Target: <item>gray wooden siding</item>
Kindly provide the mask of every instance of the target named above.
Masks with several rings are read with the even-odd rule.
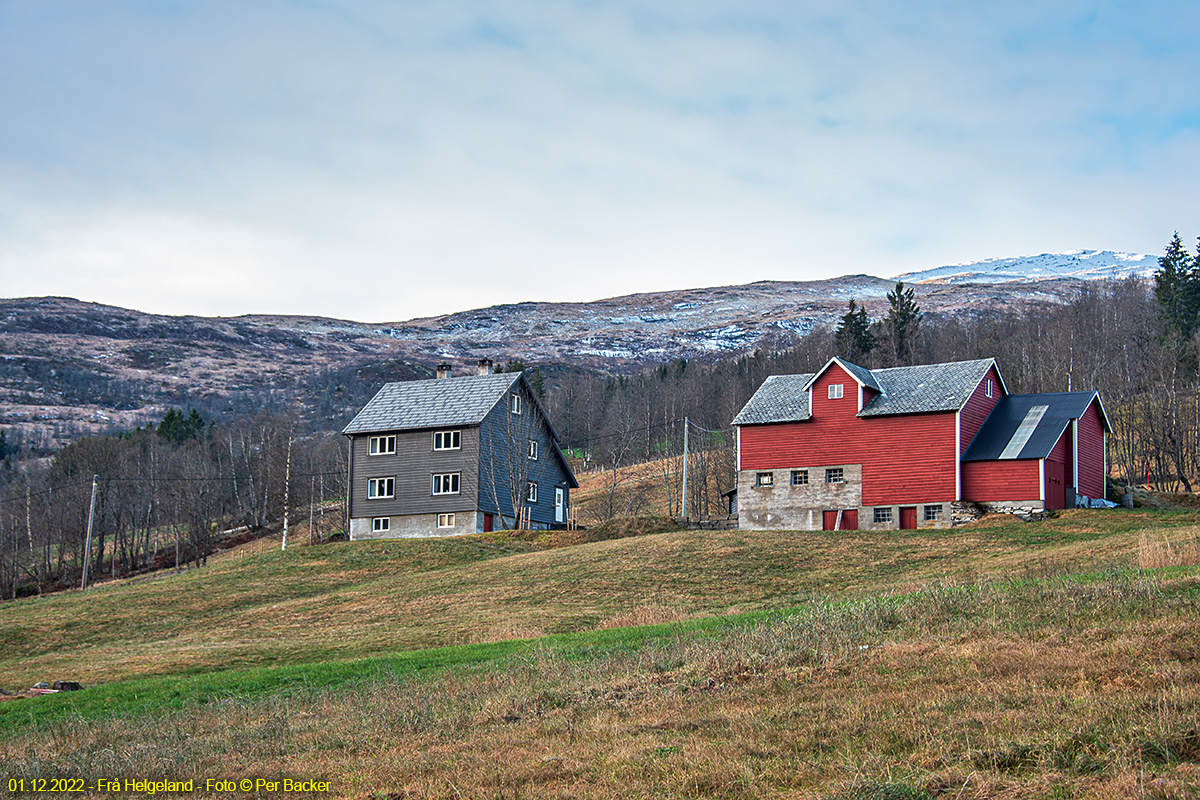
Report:
[[[397,452],[393,455],[368,455],[368,436],[381,434],[357,434],[352,437],[352,461],[351,518],[472,511],[476,508],[478,493],[479,428],[443,428],[415,431],[397,432]],[[460,472],[460,494],[432,496],[432,474]],[[368,478],[395,476],[395,498],[368,500],[366,495]],[[455,430],[461,430],[461,450],[433,451],[433,435],[436,430]]]
[[[522,415],[512,415],[508,395],[490,411],[482,422],[479,471],[479,509],[512,518],[513,511],[509,488],[513,478],[523,484],[532,481],[538,483],[538,499],[536,503],[527,503],[533,522],[554,523],[554,488],[564,488],[569,505],[569,483],[544,420],[525,391],[523,381],[513,386],[522,392]],[[538,442],[538,460],[528,460],[528,442],[531,438]]]

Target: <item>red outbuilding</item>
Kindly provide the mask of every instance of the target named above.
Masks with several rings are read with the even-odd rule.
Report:
[[[1077,392],[1010,395],[994,359],[870,370],[835,357],[815,374],[770,376],[733,420],[738,432],[738,510],[740,527],[799,529],[909,528],[950,525],[957,504],[977,504],[989,509],[1032,512],[1067,507],[1104,495],[1108,420],[1097,392]]]

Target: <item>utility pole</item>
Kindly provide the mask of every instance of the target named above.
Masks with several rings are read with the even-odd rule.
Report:
[[[292,443],[292,437],[289,433],[285,470],[285,484],[283,508],[283,526],[281,546],[281,550],[286,550],[287,545],[288,525],[288,507],[290,498],[289,494],[290,490],[290,463]]]
[[[92,537],[94,514],[94,509],[97,487],[98,475],[94,475],[92,485],[86,536],[83,572],[81,584],[81,590],[86,590],[87,586],[90,563],[91,541]]]
[[[685,522],[688,518],[687,498],[688,468],[689,434],[690,423],[689,418],[685,417],[684,424],[683,476],[682,485],[682,497],[681,508]]]

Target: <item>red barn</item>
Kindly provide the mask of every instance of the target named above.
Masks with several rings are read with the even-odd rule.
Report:
[[[828,529],[886,529],[949,525],[956,503],[976,503],[995,510],[1043,510],[1074,506],[1076,497],[1104,497],[1108,420],[1097,392],[1080,392],[1010,395],[994,359],[869,370],[834,357],[816,374],[770,376],[733,420],[738,432],[738,509],[741,528]]]

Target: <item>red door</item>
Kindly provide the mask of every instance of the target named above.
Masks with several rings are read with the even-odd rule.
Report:
[[[483,523],[483,532],[492,532],[493,528],[493,519],[491,514],[485,513]]]
[[[917,529],[917,510],[915,506],[913,507],[900,507],[900,529]]]
[[[823,530],[858,530],[857,509],[839,510],[827,510],[823,511]]]
[[[1061,509],[1065,507],[1065,463],[1045,460],[1046,476],[1046,509]]]

